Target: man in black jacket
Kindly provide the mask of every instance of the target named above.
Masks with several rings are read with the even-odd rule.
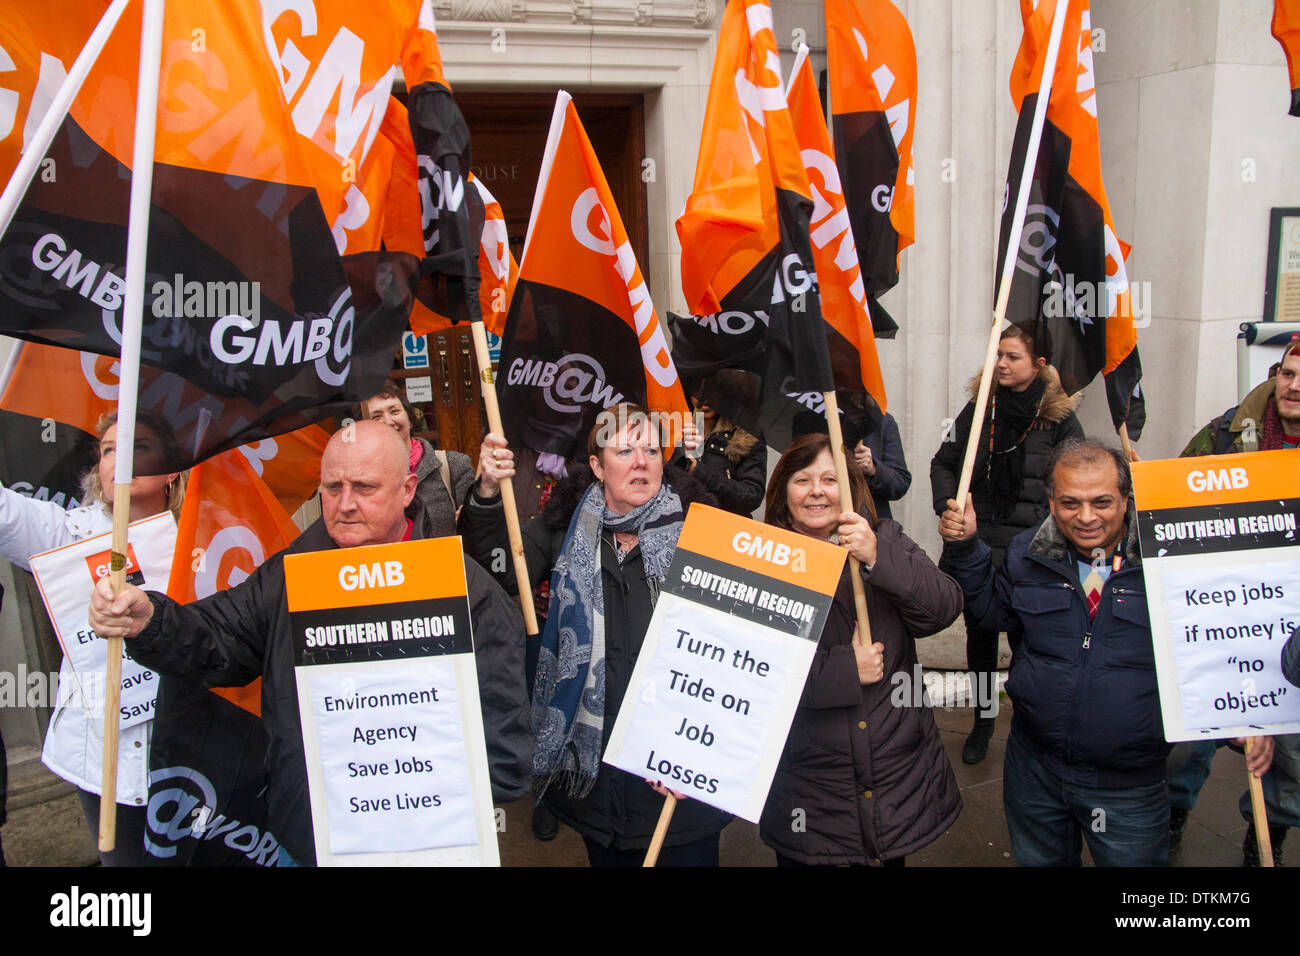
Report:
[[[332,436],[321,461],[322,516],[285,551],[270,558],[241,584],[186,606],[129,586],[115,600],[105,577],[92,596],[90,620],[98,635],[127,637],[131,656],[159,672],[199,686],[241,686],[262,675],[262,714],[268,733],[268,827],[294,863],[314,863],[315,855],[283,564],[284,554],[388,543],[431,536],[426,514],[414,495],[417,478],[409,471],[407,451],[394,431],[378,422],[359,421]],[[469,558],[465,568],[494,800],[515,800],[528,788],[532,746],[523,669],[523,629],[519,611],[486,572]]]
[[[1002,629],[1018,625],[1024,636],[1013,657],[1007,691],[1013,703],[1013,724],[1007,746],[1003,778],[1004,806],[1016,864],[1032,866],[1079,865],[1083,838],[1098,866],[1167,865],[1169,852],[1169,806],[1164,764],[1170,749],[1163,734],[1144,578],[1130,498],[1132,480],[1124,454],[1095,442],[1074,440],[1054,449],[1045,474],[1051,516],[1011,541],[1004,567],[994,570],[989,546],[976,537],[976,518],[969,501],[964,511],[950,498],[938,526],[945,543],[940,567],[962,584],[968,612],[979,626]],[[1262,776],[1273,753],[1270,737],[1248,759],[1249,770]]]

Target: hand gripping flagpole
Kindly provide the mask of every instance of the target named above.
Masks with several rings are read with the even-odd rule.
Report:
[[[830,442],[838,486],[841,490],[841,511],[852,510],[851,496],[846,508],[844,494],[851,494],[851,489],[836,395],[834,390],[823,393]],[[871,646],[871,633],[860,562],[850,554],[850,572],[860,639],[864,646]]]
[[[84,81],[100,54],[127,5],[128,0],[114,0],[97,25],[57,90],[31,140],[25,144],[22,155],[0,197],[0,237],[6,233],[14,215]]]
[[[1037,160],[1065,18],[1069,0],[1056,0],[1054,16],[1050,37],[1044,60],[1031,131],[1026,150],[1013,218],[1013,224],[1007,245],[990,335],[956,497],[957,507],[963,510],[969,492],[976,454],[988,401],[1002,323],[1005,317],[1027,209],[1030,187]]]
[[[1262,780],[1247,769],[1248,782],[1260,867],[1271,867],[1275,865],[1267,816],[1267,810],[1262,789]],[[1249,736],[1245,741],[1244,750],[1247,758],[1259,742],[1259,738]]]
[[[521,526],[511,478],[505,477],[500,480],[500,491],[518,590],[519,601],[527,635],[534,636],[538,634],[538,625],[532,595],[532,590],[522,543]],[[490,431],[504,435],[484,323],[480,317],[470,322],[481,383],[481,389]]]
[[[111,552],[111,581],[115,596],[124,589],[128,526],[130,521],[130,487],[132,479],[135,422],[141,343],[143,301],[164,14],[164,0],[145,0],[141,36],[129,212],[119,397],[114,470],[113,525]],[[107,668],[99,831],[99,850],[108,853],[115,845],[117,775],[122,638],[106,638]]]

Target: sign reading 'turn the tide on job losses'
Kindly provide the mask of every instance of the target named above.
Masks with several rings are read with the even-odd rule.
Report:
[[[789,730],[846,557],[846,551],[833,545],[697,504],[689,511],[603,761],[757,823]]]
[[[435,539],[286,556],[285,569],[288,601],[294,636],[295,668],[318,863],[322,865],[443,864],[495,864],[499,863],[460,538]]]
[[[1175,740],[1300,732],[1300,690],[1288,684],[1281,671],[1280,658],[1285,641],[1300,625],[1300,490],[1296,478],[1300,455],[1286,450],[1141,462],[1132,465],[1141,545],[1166,739]]]

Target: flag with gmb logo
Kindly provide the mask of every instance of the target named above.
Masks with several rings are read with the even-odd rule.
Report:
[[[837,168],[806,45],[799,48],[786,96],[813,197],[810,234],[835,385],[856,392],[869,392],[882,412],[887,411],[887,402],[869,306],[846,200],[844,180]]]
[[[646,284],[604,174],[568,93],[558,92],[524,248],[503,338],[497,385],[507,439],[538,451],[580,460],[586,458],[586,438],[600,411],[621,402],[635,402],[667,415],[668,441],[675,441],[687,410],[678,375]]]
[[[93,436],[101,417],[116,410],[118,398],[118,362],[113,357],[57,348],[30,342],[18,342],[0,379],[0,411],[27,425],[6,431],[7,473],[0,476],[8,484],[16,477],[31,485],[31,479],[22,477],[24,471],[48,458],[53,450],[79,449],[68,459],[69,473],[55,472],[62,477],[57,487],[40,483],[31,486],[36,494],[43,488],[49,497],[63,493],[65,507],[75,507],[80,494],[80,477],[96,459],[96,442]],[[317,424],[248,443],[237,449],[287,513],[293,513],[315,494],[319,483],[319,465],[329,434]],[[167,392],[156,386],[160,373],[147,367],[142,369],[139,411],[151,415],[155,422],[168,420]]]
[[[844,181],[844,192],[876,336],[891,339],[899,328],[877,300],[898,282],[901,251],[914,241],[914,169],[912,153],[917,97],[917,67],[914,43],[907,21],[890,0],[825,0],[828,70],[835,158]]]
[[[391,91],[395,64],[406,66],[411,88],[423,82],[438,45],[429,0],[317,1],[308,5],[261,4],[248,0],[171,0],[166,4],[145,286],[141,363],[154,374],[148,385],[166,396],[177,454],[165,467],[184,468],[213,454],[347,411],[382,385],[409,317],[423,256],[385,247],[380,240],[394,154],[411,132]],[[87,77],[0,244],[0,332],[28,340],[108,356],[120,355],[127,229],[141,16],[139,4],[129,4]],[[65,0],[56,4],[13,4],[0,21],[0,46],[13,64],[0,81],[15,113],[0,129],[0,175],[7,176],[106,6],[101,0]],[[413,189],[404,199],[419,215],[421,199]]]
[[[778,448],[784,448],[792,434],[795,416],[804,411],[823,412],[822,394],[834,388],[808,227],[814,203],[786,102],[770,7],[762,0],[731,0],[724,13],[706,107],[693,190],[676,225],[682,247],[681,266],[683,290],[691,315],[673,318],[674,356],[684,377],[702,378],[725,368],[748,372],[758,399],[755,415],[742,389],[734,389],[733,404],[722,394],[717,412]]]
[[[1024,32],[1010,78],[1011,95],[1019,113],[1004,196],[997,269],[1001,275],[1014,218],[1017,191],[1026,162],[1032,162],[1034,173],[1005,317],[1034,337],[1036,351],[1058,370],[1063,388],[1072,395],[1102,373],[1114,427],[1126,424],[1131,438],[1138,438],[1145,419],[1136,323],[1126,265],[1128,247],[1116,234],[1103,182],[1089,4],[1084,0],[1020,0]],[[1068,1],[1038,155],[1027,161],[1031,128],[1057,4]]]
[[[276,866],[279,844],[266,828],[266,804],[263,794],[268,736],[261,722],[261,678],[244,687],[203,689],[163,676],[160,683],[150,749],[150,813],[146,835],[147,860],[159,866]],[[287,547],[299,532],[242,448],[207,459],[191,471],[181,514],[167,594],[184,604],[242,582],[267,558]]]

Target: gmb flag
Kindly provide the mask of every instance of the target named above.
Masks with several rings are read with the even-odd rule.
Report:
[[[1272,34],[1283,48],[1287,63],[1291,93],[1289,115],[1300,116],[1300,0],[1275,0],[1275,7],[1271,27]]]
[[[261,5],[250,0],[172,0],[166,7],[146,273],[142,362],[169,411],[179,453],[169,469],[345,411],[381,385],[410,312],[417,257],[381,246],[377,222],[388,188],[393,148],[381,131],[390,112],[393,66],[413,50],[437,49],[427,4],[414,0]],[[129,6],[77,97],[0,245],[0,331],[22,338],[107,355],[120,354],[128,203],[141,7]],[[14,107],[0,124],[0,174],[7,174],[105,5],[95,0],[67,0],[57,4],[23,4],[0,21],[0,49],[15,68],[0,75],[4,102]]]
[[[898,326],[875,300],[898,282],[899,253],[914,241],[914,171],[912,153],[917,91],[916,53],[907,21],[889,0],[825,0],[828,72],[835,150],[875,331],[879,337],[893,338]]]
[[[419,43],[410,45],[402,61],[409,93],[409,135],[398,150],[392,174],[397,198],[418,195],[418,204],[401,203],[401,217],[384,230],[388,247],[414,252],[421,261],[416,305],[411,316],[411,330],[423,335],[461,321],[483,319],[488,330],[499,336],[503,331],[510,291],[518,269],[510,253],[503,212],[489,190],[471,174],[469,132],[444,75],[431,15],[422,11],[421,23],[426,26]]]
[[[705,115],[693,190],[676,225],[682,248],[681,265],[683,288],[691,315],[674,321],[674,357],[683,376],[701,377],[725,368],[739,369],[759,377],[759,420],[746,422],[744,407],[718,407],[719,413],[781,448],[789,441],[794,417],[802,410],[823,411],[822,397],[833,385],[808,230],[814,204],[784,95],[770,7],[761,0],[730,0],[723,17]]]
[[[163,676],[160,686],[151,742],[147,845],[148,861],[156,865],[276,865],[279,845],[266,827],[263,792],[267,735],[260,719],[260,679],[245,687],[202,690]],[[179,524],[167,595],[186,604],[243,581],[266,557],[287,547],[298,534],[295,526],[241,449],[212,457],[192,469]]]
[[[872,322],[845,197],[842,177],[837,169],[806,46],[800,47],[786,96],[802,160],[808,174],[814,204],[810,224],[810,234],[835,385],[857,392],[869,391],[882,412],[886,410],[886,396],[876,348]]]
[[[96,425],[104,414],[116,411],[118,399],[118,361],[111,357],[20,341],[15,348],[4,383],[0,383],[0,409],[18,421],[27,421],[14,437],[31,434],[28,457],[17,460],[10,456],[11,473],[45,459],[54,448],[64,448],[69,441],[85,447],[90,456],[79,454],[68,460],[75,463],[71,477],[75,483],[97,458]],[[321,427],[313,425],[249,443],[238,448],[253,470],[270,489],[286,512],[292,513],[314,494],[319,483],[319,463],[329,436]],[[157,420],[170,418],[175,411],[155,403],[161,398],[154,384],[156,371],[142,368],[140,413],[149,413]],[[76,507],[74,496],[69,494],[64,506]],[[39,435],[41,447],[31,445]],[[47,487],[54,501],[55,487]],[[44,486],[33,485],[35,495]]]
[[[1115,232],[1102,179],[1088,0],[1069,0],[1039,151],[1031,160],[1034,169],[1024,226],[1005,317],[1034,337],[1037,351],[1059,370],[1063,387],[1072,395],[1102,372],[1114,427],[1128,423],[1130,436],[1137,439],[1140,426],[1134,400],[1141,374],[1136,329],[1125,263],[1127,250]],[[1020,0],[1024,34],[1012,71],[1010,87],[1019,115],[1003,202],[998,264],[1001,275],[1015,208],[1015,194],[1024,168],[1035,106],[1056,3],[1060,0]]]
[[[538,451],[583,461],[586,437],[601,410],[626,400],[642,404],[652,410],[677,414],[669,422],[681,422],[687,410],[681,385],[646,284],[602,170],[568,93],[558,92],[518,276],[503,337],[498,384],[503,424],[510,439]]]

